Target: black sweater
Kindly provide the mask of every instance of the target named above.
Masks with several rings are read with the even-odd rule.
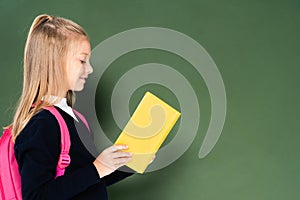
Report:
[[[88,151],[80,138],[77,130],[80,130],[80,135],[84,135],[85,138],[89,138],[91,134],[84,125],[82,121],[77,117],[80,123],[75,126],[75,121],[71,116],[60,109],[56,107],[64,119],[68,127],[70,135],[71,145],[69,154],[71,158],[71,164],[67,167],[64,175],[55,179],[57,162],[60,152],[60,127],[55,117],[48,110],[43,110],[33,116],[29,122],[17,138],[15,144],[15,153],[21,175],[23,200],[39,200],[43,199],[56,200],[62,200],[71,199],[78,200],[82,199],[87,200],[104,200],[108,199],[107,195],[106,186],[110,185],[132,174],[119,171],[116,171],[104,178],[100,178],[93,163],[95,157]]]

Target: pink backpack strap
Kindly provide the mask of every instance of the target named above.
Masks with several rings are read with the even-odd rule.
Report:
[[[11,132],[11,128],[9,128],[4,130],[3,134],[0,139],[0,150],[1,154],[0,159],[0,198],[1,200],[12,199],[21,200],[22,198],[21,187],[21,178],[19,173],[18,168],[17,160],[15,159],[14,150],[14,144],[12,138]]]
[[[83,122],[89,131],[90,133],[90,128],[88,123],[84,116],[79,112],[77,110],[73,109],[73,112],[82,120],[80,121],[84,121]]]
[[[61,151],[56,169],[56,178],[63,175],[65,171],[65,168],[70,165],[71,159],[69,153],[71,143],[70,141],[70,137],[67,125],[66,125],[65,121],[59,112],[55,107],[46,107],[43,109],[50,111],[56,118],[58,122],[60,127],[61,137]]]

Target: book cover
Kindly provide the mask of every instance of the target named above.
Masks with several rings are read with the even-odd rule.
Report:
[[[149,163],[162,144],[180,116],[182,114],[173,108],[165,102],[149,92],[146,92],[144,96],[134,112],[131,118],[128,122],[116,141],[115,144],[126,144],[129,148],[125,151],[133,153],[132,160],[126,165],[129,167],[139,173],[144,173]]]

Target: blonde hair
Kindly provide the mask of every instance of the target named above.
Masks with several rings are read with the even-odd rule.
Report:
[[[52,106],[62,98],[53,98],[53,96],[62,97],[67,97],[67,101],[71,107],[75,99],[73,91],[68,91],[68,85],[66,77],[66,56],[76,41],[77,43],[83,39],[88,39],[87,35],[82,27],[70,20],[43,14],[36,17],[33,22],[29,31],[24,52],[24,70],[23,89],[12,124],[12,136],[14,140],[24,128],[31,118],[34,115],[44,107],[48,106]]]

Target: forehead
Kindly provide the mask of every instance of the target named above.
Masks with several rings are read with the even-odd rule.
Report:
[[[89,55],[91,51],[90,42],[88,40],[84,39],[76,42],[75,42],[74,46],[72,45],[74,48],[71,48],[71,51],[75,54],[82,54]]]

